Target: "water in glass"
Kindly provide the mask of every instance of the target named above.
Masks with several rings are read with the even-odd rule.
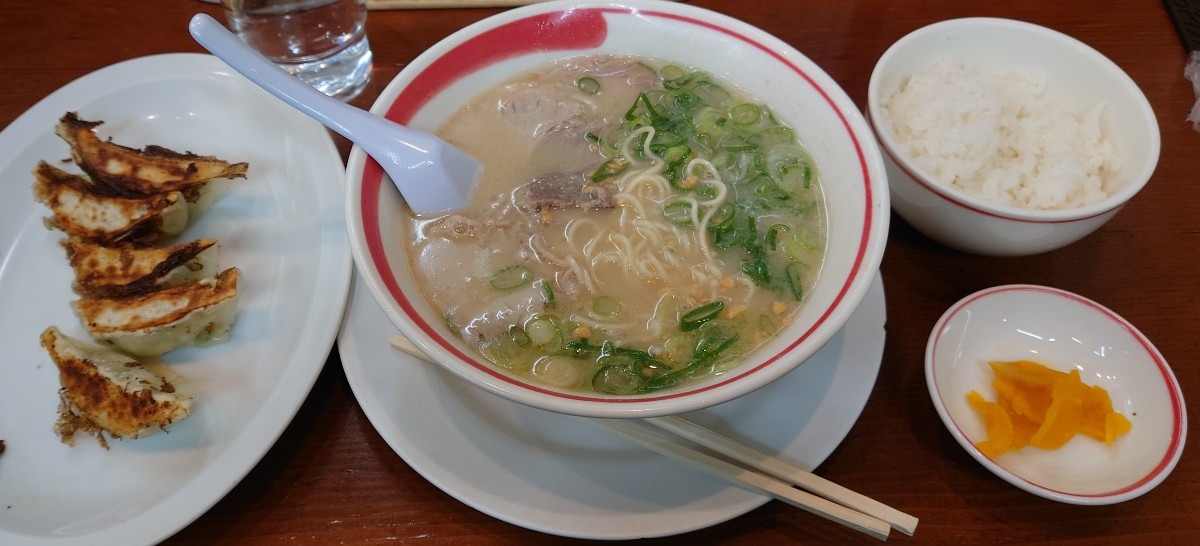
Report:
[[[330,96],[344,100],[352,99],[365,87],[370,75],[372,55],[365,30],[367,12],[364,0],[222,0],[232,31],[247,43],[291,73]]]

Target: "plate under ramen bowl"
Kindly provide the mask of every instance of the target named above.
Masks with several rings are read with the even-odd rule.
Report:
[[[1038,496],[1070,504],[1105,505],[1132,499],[1154,488],[1169,475],[1180,458],[1185,442],[1187,421],[1181,389],[1169,365],[1152,343],[1128,321],[1096,302],[1059,289],[1032,285],[1006,285],[983,290],[964,298],[947,310],[933,329],[926,351],[926,378],[933,403],[952,435],[978,462],[1009,483]],[[1108,391],[1114,410],[1132,421],[1132,428],[1109,445],[1079,434],[1054,451],[1028,446],[990,459],[975,444],[988,436],[982,419],[969,405],[965,395],[973,389],[989,401],[998,397],[991,384],[994,376],[988,361],[1003,361],[1029,360],[1060,371],[1078,370],[1084,384],[1100,386]]]
[[[556,412],[597,417],[644,417],[672,414],[711,406],[747,394],[786,374],[814,354],[840,329],[864,296],[883,256],[890,206],[881,153],[857,107],[827,74],[794,48],[755,27],[723,15],[689,5],[655,1],[601,2],[555,1],[510,10],[475,23],[441,41],[406,66],[381,94],[371,112],[431,133],[458,108],[480,92],[554,60],[597,54],[654,58],[708,71],[770,107],[777,118],[791,126],[817,166],[824,194],[829,249],[818,276],[793,321],[729,372],[669,390],[625,397],[564,390],[524,380],[494,366],[447,329],[445,317],[419,292],[410,263],[410,249],[400,226],[411,211],[378,165],[355,146],[350,155],[347,171],[347,213],[353,256],[370,292],[393,324],[436,362],[475,385],[517,402]],[[456,264],[444,265],[450,275],[462,271]]]

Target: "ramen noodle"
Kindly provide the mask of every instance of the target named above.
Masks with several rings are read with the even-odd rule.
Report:
[[[480,183],[467,208],[436,216],[414,215],[403,226],[412,251],[411,264],[425,297],[444,315],[446,326],[497,367],[556,388],[624,395],[656,392],[729,370],[789,322],[819,273],[825,250],[826,228],[824,204],[816,167],[792,130],[774,117],[770,109],[704,72],[669,63],[627,57],[595,56],[559,61],[487,90],[454,113],[437,134],[476,157],[483,166]]]

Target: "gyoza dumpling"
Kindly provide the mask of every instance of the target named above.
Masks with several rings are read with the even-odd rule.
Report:
[[[151,245],[178,235],[187,227],[189,210],[181,192],[171,192],[135,197],[127,197],[108,194],[85,178],[65,172],[41,161],[34,172],[35,182],[33,187],[35,198],[47,206],[54,214],[45,220],[48,227],[59,229],[71,235],[101,244],[124,242],[142,245]]]
[[[230,163],[211,156],[203,156],[191,153],[181,153],[158,146],[149,146],[140,150],[119,145],[96,135],[93,128],[104,123],[80,120],[75,112],[68,112],[60,120],[55,132],[70,145],[75,163],[98,183],[119,192],[146,195],[170,191],[182,191],[189,196],[189,201],[195,201],[190,194],[214,179],[245,178],[248,163]]]
[[[199,239],[164,248],[139,246],[122,243],[106,246],[90,243],[73,236],[61,242],[75,275],[74,290],[83,297],[108,298],[124,297],[154,291],[161,287],[212,277],[216,274],[218,245],[215,239]]]
[[[56,327],[49,327],[40,335],[41,343],[53,360],[59,371],[61,404],[59,420],[55,428],[64,442],[73,445],[74,433],[81,430],[95,435],[106,445],[100,431],[106,432],[114,437],[135,439],[151,435],[188,416],[194,399],[191,395],[183,393],[176,384],[131,357],[106,349],[92,346],[62,334]]]
[[[163,288],[156,291],[123,298],[85,298],[72,303],[76,313],[93,339],[129,354],[140,356],[157,356],[181,347],[207,344],[227,340],[236,315],[238,270],[231,267],[216,277]]]

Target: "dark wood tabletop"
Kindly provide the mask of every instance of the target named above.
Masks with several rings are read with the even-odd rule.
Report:
[[[1183,76],[1186,54],[1159,0],[1081,1],[844,0],[821,2],[764,0],[690,0],[694,4],[735,16],[790,43],[826,70],[858,105],[864,104],[871,66],[891,43],[919,26],[961,16],[1001,16],[1043,24],[1083,40],[1122,66],[1147,95],[1161,125],[1162,155],[1150,184],[1102,229],[1067,248],[1028,258],[985,258],[963,254],[933,243],[894,216],[882,271],[887,293],[887,340],[880,374],[859,421],[816,473],[921,518],[914,538],[893,533],[893,543],[1098,542],[1160,544],[1200,543],[1200,454],[1189,445],[1172,474],[1152,492],[1121,504],[1093,507],[1062,504],[1031,495],[995,477],[960,448],[942,424],[929,398],[923,371],[924,348],[931,327],[947,307],[971,292],[998,284],[1031,283],[1060,287],[1096,300],[1128,319],[1153,341],[1172,366],[1188,402],[1200,404],[1200,135],[1184,119],[1194,100],[1192,85]],[[369,543],[482,544],[571,543],[584,541],[544,535],[492,518],[454,499],[423,479],[386,444],[357,405],[334,347],[312,392],[279,441],[229,494],[167,542],[173,544],[350,544]],[[5,126],[40,99],[78,77],[119,61],[157,53],[203,51],[186,33],[188,18],[198,11],[221,17],[219,6],[197,0],[60,0],[53,2],[8,2],[0,19],[0,126]],[[494,9],[371,11],[367,25],[375,60],[371,84],[353,103],[365,109],[408,61],[455,30],[499,11]],[[869,538],[776,501],[733,520],[690,534],[646,541],[663,544],[734,544],[874,542]],[[335,138],[344,159],[350,143]]]

